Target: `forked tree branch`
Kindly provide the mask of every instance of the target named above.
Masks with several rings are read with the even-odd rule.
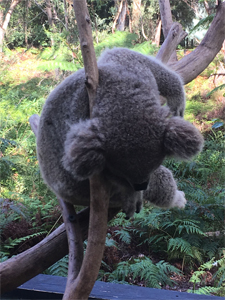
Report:
[[[190,82],[198,76],[202,72],[203,72],[212,61],[220,50],[225,39],[225,2],[218,4],[217,12],[205,36],[199,46],[193,51],[191,53],[184,57],[179,61],[171,65],[172,69],[179,73],[183,80],[184,84],[186,84]]]
[[[187,36],[187,33],[183,31],[182,26],[178,23],[174,23],[171,27],[167,35],[167,37],[157,53],[156,58],[160,60],[164,63],[166,64],[170,59],[171,55],[173,54],[176,49],[177,45]]]

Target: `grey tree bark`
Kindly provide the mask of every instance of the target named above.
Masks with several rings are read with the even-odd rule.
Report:
[[[72,226],[69,222],[67,213],[63,214],[65,224],[69,243],[69,269],[66,288],[64,295],[63,300],[87,299],[92,289],[97,278],[100,267],[105,245],[105,241],[107,229],[110,189],[108,183],[100,173],[90,178],[90,216],[88,234],[88,242],[86,252],[82,263],[76,260],[82,260],[82,254],[76,255],[74,254],[82,251],[81,235],[80,235],[78,226]],[[93,44],[91,22],[87,6],[86,0],[74,0],[73,5],[77,22],[82,53],[84,64],[86,83],[89,98],[90,116],[92,118],[92,110],[94,105],[95,97],[99,79],[97,63]],[[72,205],[65,204],[61,206],[65,206],[71,210],[72,210]]]

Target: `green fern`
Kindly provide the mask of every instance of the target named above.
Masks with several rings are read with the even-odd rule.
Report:
[[[47,233],[46,231],[42,231],[42,232],[35,233],[24,237],[13,239],[10,238],[5,241],[4,244],[3,246],[2,244],[1,254],[8,255],[11,253],[8,251],[14,248],[22,243]]]
[[[170,278],[170,274],[175,273],[181,275],[181,271],[176,268],[165,261],[161,261],[156,264],[153,263],[152,260],[147,257],[135,259],[131,261],[125,262],[120,262],[117,266],[116,270],[111,273],[107,273],[108,275],[108,281],[112,282],[119,281],[128,282],[130,277],[134,281],[140,278],[140,280],[145,280],[146,286],[156,288],[160,288],[165,285],[172,285],[175,283]]]
[[[225,89],[225,84],[221,84],[223,85],[219,85],[219,86],[215,88],[206,95],[206,97],[209,97],[210,96],[215,92],[222,89]]]
[[[201,19],[194,27],[190,32],[189,35],[198,30],[203,29],[207,29],[212,21],[215,15],[216,14],[212,14],[206,17]]]
[[[58,276],[67,277],[68,273],[68,255],[67,255],[61,259],[53,265],[46,270],[45,273],[45,274],[49,275]]]
[[[190,280],[194,285],[192,290],[187,290],[190,292],[198,294],[212,294],[220,296],[225,296],[225,256],[224,256],[220,259],[215,261],[214,257],[209,261],[200,266],[198,270],[194,272]],[[212,269],[214,268],[217,267],[218,269],[213,276],[214,280],[215,280],[214,284],[215,286],[214,287],[208,286],[203,286],[196,290],[196,283],[198,283],[202,285],[205,285],[204,280],[203,278],[207,275],[207,271]]]
[[[129,232],[127,231],[129,230],[121,229],[119,230],[117,230],[115,231],[116,235],[119,235],[121,241],[127,244],[130,244],[131,242],[131,236]]]

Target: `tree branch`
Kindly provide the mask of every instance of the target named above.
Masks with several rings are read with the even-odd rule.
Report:
[[[176,49],[177,46],[186,35],[187,37],[187,33],[183,31],[182,26],[178,23],[174,23],[171,27],[164,42],[160,48],[156,56],[156,58],[162,61],[162,62],[166,64],[170,59],[171,55],[173,54]]]
[[[0,264],[0,278],[1,288],[0,293],[4,293],[12,290],[44,271],[63,257],[68,254],[68,245],[67,236],[64,223],[55,230],[48,236],[43,240],[31,248],[15,256]],[[89,208],[86,208],[77,214],[82,234],[82,239],[85,240],[88,234],[89,212]],[[120,208],[110,208],[108,214],[108,220],[111,220],[120,210]]]
[[[216,15],[211,24],[205,36],[200,44],[196,49],[186,56],[179,61],[171,65],[172,69],[179,73],[183,80],[185,85],[191,81],[195,78],[209,65],[221,48],[225,37],[225,1],[218,6]]]
[[[69,258],[68,279],[70,279],[71,280],[67,280],[67,285],[70,284],[70,281],[73,281],[76,279],[80,271],[83,260],[83,242],[80,225],[79,224],[79,220],[74,207],[71,203],[64,202],[60,197],[59,201],[67,234],[69,250]]]
[[[97,278],[105,246],[105,240],[107,229],[108,216],[109,198],[109,187],[107,183],[101,175],[94,175],[90,180],[90,218],[88,234],[88,243],[85,255],[81,269],[75,281],[73,272],[69,272],[67,282],[66,288],[63,299],[65,300],[82,299],[87,299],[92,289]],[[89,97],[90,117],[92,116],[92,111],[94,104],[98,82],[98,73],[97,62],[94,50],[90,17],[85,0],[74,0],[73,5],[77,22],[83,59],[86,78],[86,85]],[[70,248],[69,246],[70,259],[69,264],[69,270],[76,269],[76,260],[73,254],[74,249],[76,249],[76,245],[72,246],[75,240],[75,232],[71,232],[71,236],[68,235]],[[65,218],[64,222],[66,223],[67,219]],[[65,228],[69,228],[67,224]]]

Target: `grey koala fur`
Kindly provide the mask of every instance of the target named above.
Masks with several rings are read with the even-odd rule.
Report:
[[[184,207],[186,202],[183,192],[178,191],[176,183],[170,171],[164,167],[160,166],[165,156],[172,156],[186,160],[197,154],[202,149],[203,139],[198,130],[191,124],[181,118],[185,108],[185,98],[182,82],[179,76],[154,58],[151,58],[127,49],[117,48],[104,51],[98,62],[99,74],[99,84],[92,113],[92,120],[89,119],[89,110],[88,97],[85,85],[85,76],[83,68],[67,78],[53,90],[46,101],[40,119],[37,135],[37,151],[41,172],[45,181],[58,197],[77,205],[89,206],[89,185],[88,178],[96,173],[102,172],[111,184],[110,206],[122,206],[128,218],[141,209],[143,193],[145,199],[161,207]],[[159,94],[167,98],[167,107],[161,107]],[[144,192],[138,191],[147,188]]]

